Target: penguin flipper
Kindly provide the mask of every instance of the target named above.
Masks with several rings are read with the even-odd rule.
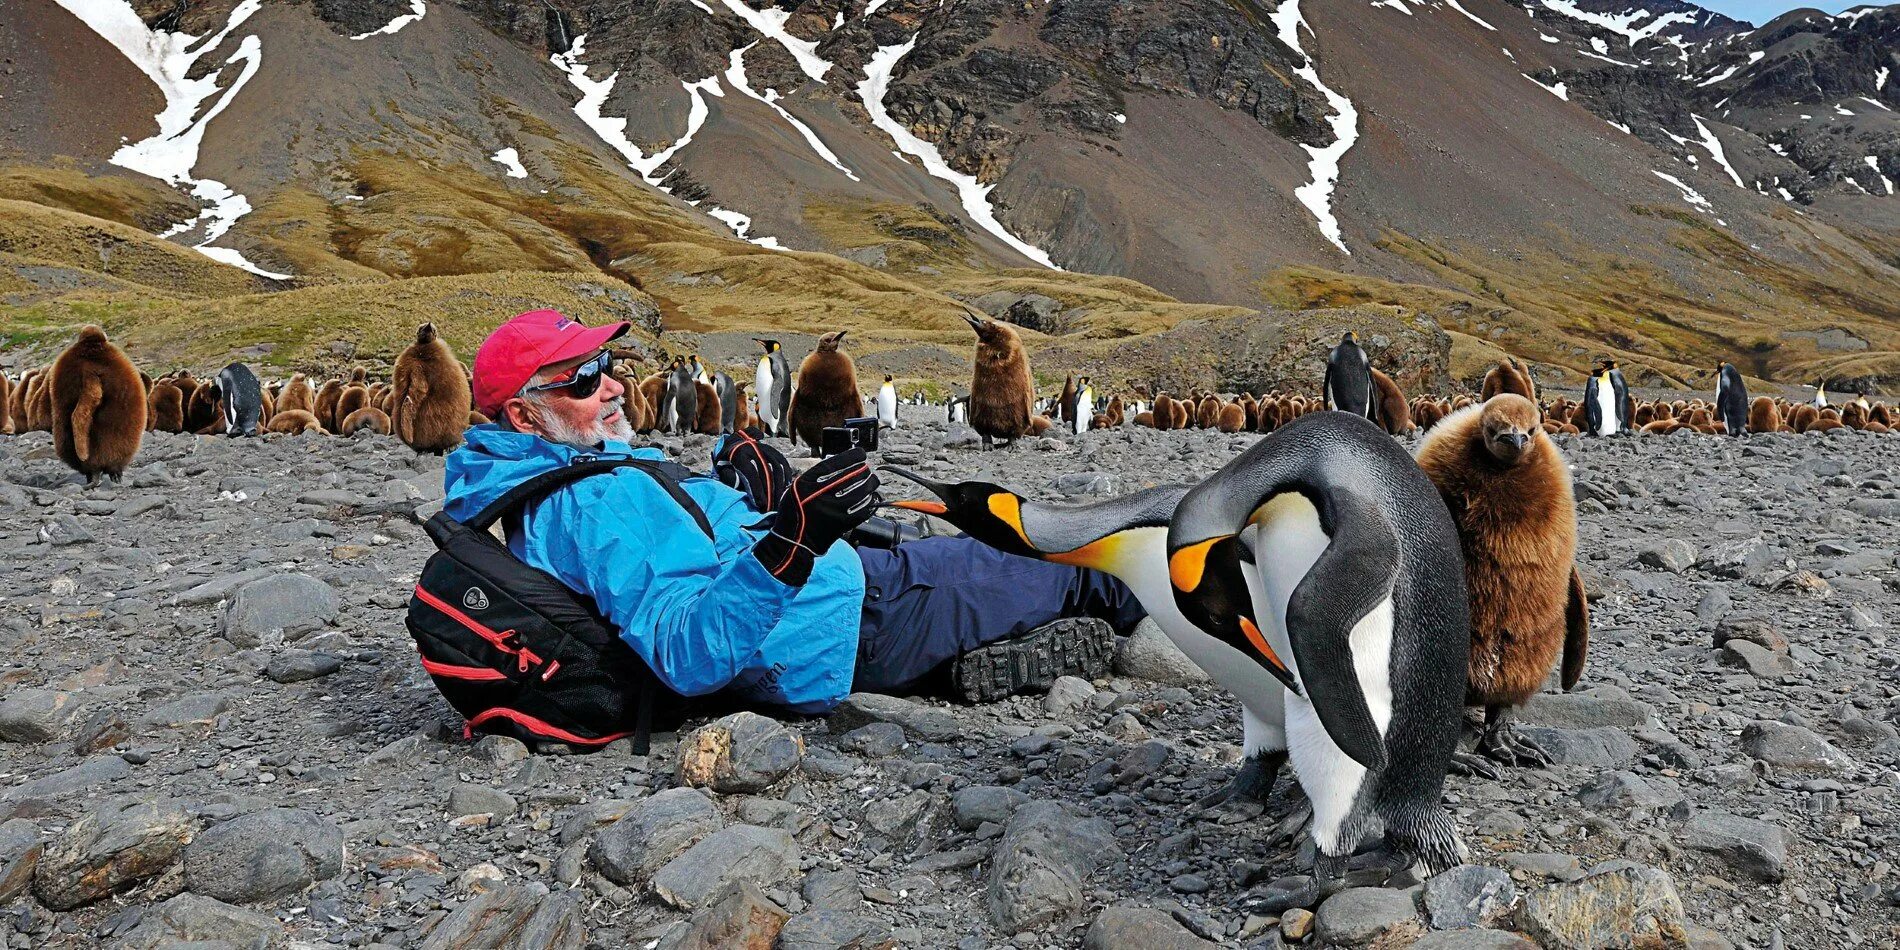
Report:
[[[1569,588],[1569,595],[1566,611],[1566,630],[1560,680],[1563,689],[1567,691],[1575,687],[1583,672],[1589,640],[1589,611],[1583,583],[1579,570],[1573,565]]]
[[[1387,760],[1383,736],[1361,687],[1351,641],[1353,630],[1363,618],[1391,599],[1400,565],[1398,535],[1374,500],[1335,487],[1326,492],[1321,512],[1331,540],[1292,592],[1286,611],[1286,631],[1298,666],[1299,679],[1329,736],[1344,753],[1369,770],[1382,769]]]

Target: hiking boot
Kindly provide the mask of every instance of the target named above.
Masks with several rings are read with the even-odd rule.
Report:
[[[950,670],[956,693],[969,703],[991,703],[1019,693],[1046,692],[1058,677],[1071,675],[1092,681],[1110,674],[1115,647],[1115,630],[1102,619],[1083,617],[1061,619],[1009,639],[993,642],[966,653],[952,662]]]

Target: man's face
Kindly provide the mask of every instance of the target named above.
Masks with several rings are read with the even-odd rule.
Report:
[[[513,428],[578,448],[590,448],[604,441],[630,441],[634,434],[622,411],[625,388],[611,373],[603,372],[598,388],[584,397],[577,397],[573,388],[565,386],[528,393],[509,400],[503,408]],[[573,379],[576,369],[600,355],[596,353],[543,367],[535,376],[531,387]]]

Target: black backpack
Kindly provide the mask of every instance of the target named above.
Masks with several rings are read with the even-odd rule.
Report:
[[[632,466],[648,474],[713,538],[713,531],[702,510],[677,484],[692,473],[680,465],[637,459],[597,459],[583,455],[573,463],[522,482],[465,523],[438,512],[425,525],[439,549],[424,565],[405,619],[424,667],[444,697],[466,719],[465,738],[479,730],[529,741],[558,742],[591,749],[631,735],[635,754],[646,754],[656,699],[685,700],[664,686],[587,597],[572,590],[555,577],[520,561],[488,531],[501,517],[580,479]]]

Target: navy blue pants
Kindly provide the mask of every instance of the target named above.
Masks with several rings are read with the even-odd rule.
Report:
[[[867,581],[853,690],[890,693],[912,685],[949,660],[988,643],[1017,635],[1058,619],[1082,616],[1099,617],[1125,633],[1146,614],[1132,593],[1120,580],[1100,572],[1009,555],[965,536],[924,538],[889,549],[858,548]]]

